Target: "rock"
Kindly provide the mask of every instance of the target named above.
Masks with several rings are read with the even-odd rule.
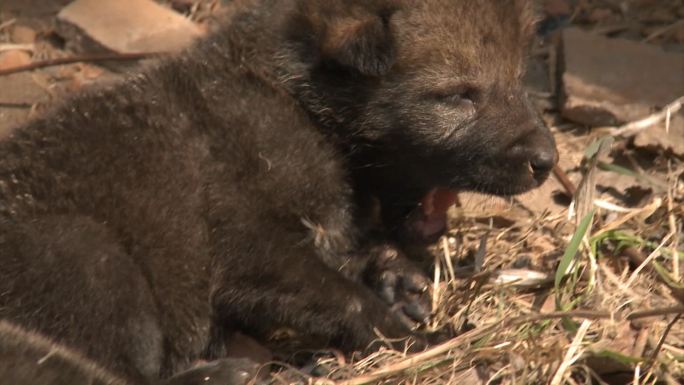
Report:
[[[0,70],[26,65],[31,63],[31,55],[23,50],[8,50],[10,51],[0,52]]]
[[[195,24],[181,15],[150,0],[76,0],[61,10],[58,15],[58,19],[76,27],[90,38],[107,49],[121,53],[148,52],[168,52],[177,51],[187,46],[197,37],[201,35],[201,29]]]
[[[589,33],[576,28],[568,28],[563,33],[563,62],[565,71],[562,76],[564,99],[562,103],[562,115],[568,119],[591,126],[611,126],[642,118],[653,112],[654,108],[666,105],[684,94],[684,55],[665,52],[655,46],[622,39],[611,39]]]

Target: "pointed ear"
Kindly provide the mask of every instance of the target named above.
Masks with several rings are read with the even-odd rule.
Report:
[[[374,1],[370,0],[348,1],[342,2],[336,1],[317,1],[319,7],[322,3],[325,8],[319,8],[309,15],[309,19],[319,39],[320,58],[324,61],[332,62],[347,68],[351,68],[366,76],[380,76],[386,73],[395,62],[395,43],[390,24],[390,18],[396,9],[395,3],[391,1]]]

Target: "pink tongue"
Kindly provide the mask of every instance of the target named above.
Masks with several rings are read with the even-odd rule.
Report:
[[[433,215],[445,214],[449,207],[453,205],[456,199],[456,192],[450,190],[439,188],[435,188],[428,193],[423,199],[422,202],[423,212],[428,218]]]
[[[423,210],[424,218],[416,222],[416,230],[426,239],[431,238],[445,230],[446,226],[447,217],[446,213],[450,206],[453,205],[456,199],[456,193],[445,189],[435,188],[428,193],[423,199],[421,205]]]

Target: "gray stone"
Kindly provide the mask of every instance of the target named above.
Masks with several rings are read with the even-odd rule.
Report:
[[[147,52],[170,52],[177,51],[187,46],[196,38],[201,35],[201,29],[191,21],[170,9],[160,5],[151,0],[76,0],[61,10],[57,16],[60,21],[70,24],[76,27],[91,39],[109,50],[122,53]]]
[[[611,126],[642,118],[653,112],[655,108],[666,105],[684,94],[684,55],[666,52],[655,46],[622,39],[610,39],[574,28],[568,28],[563,33],[563,56],[564,72],[562,76],[564,96],[562,104],[562,115],[568,119],[591,126]]]

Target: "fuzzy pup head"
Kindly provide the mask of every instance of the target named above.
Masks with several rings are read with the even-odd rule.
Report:
[[[535,18],[530,0],[444,0],[356,1],[308,0],[301,4],[292,37],[304,71],[292,77],[291,87],[304,106],[322,126],[335,133],[352,160],[356,184],[379,198],[385,211],[391,212],[395,208],[404,215],[436,191],[471,190],[500,195],[518,194],[538,186],[546,179],[557,159],[554,140],[525,95],[521,82],[525,69],[526,50],[533,35]]]

